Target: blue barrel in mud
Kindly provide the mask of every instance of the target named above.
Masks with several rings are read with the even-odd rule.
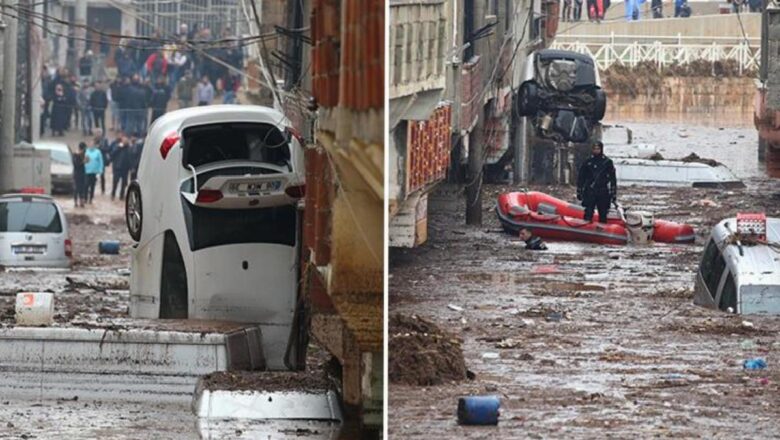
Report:
[[[461,397],[458,402],[458,409],[457,413],[458,419],[458,423],[462,425],[498,425],[500,401],[498,396],[470,396],[468,397]]]
[[[119,241],[111,240],[99,241],[99,254],[109,254],[114,255],[119,253],[120,244]]]

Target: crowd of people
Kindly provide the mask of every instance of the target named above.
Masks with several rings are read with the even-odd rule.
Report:
[[[606,11],[610,6],[610,0],[563,0],[561,20],[565,22],[581,22],[583,6],[586,11],[588,19],[593,22],[599,22],[604,19]],[[761,12],[763,6],[761,0],[727,0],[731,5],[732,12]],[[648,0],[624,0],[625,16],[626,21],[636,21],[641,19],[641,6]],[[674,17],[685,18],[690,17],[692,12],[687,0],[673,0],[674,10]],[[664,18],[663,7],[663,0],[650,0],[650,11],[653,18]]]
[[[241,80],[236,72],[243,69],[244,56],[242,46],[229,29],[224,30],[221,37],[215,38],[208,27],[190,29],[183,23],[174,39],[163,39],[158,32],[147,38],[120,40],[112,55],[117,75],[112,79],[100,80],[96,67],[96,58],[91,50],[87,50],[78,61],[76,74],[63,67],[50,69],[44,65],[41,75],[42,103],[40,135],[63,136],[72,129],[80,130],[83,136],[91,137],[90,142],[81,142],[73,155],[75,192],[74,199],[76,206],[84,206],[92,202],[98,182],[102,193],[106,192],[105,174],[107,167],[111,168],[113,177],[111,197],[124,198],[125,188],[137,168],[143,146],[143,140],[150,124],[168,111],[173,99],[178,108],[216,103],[217,96],[221,95],[223,104],[236,103]],[[113,141],[109,141],[109,133],[116,133]],[[100,51],[104,56],[108,51]]]

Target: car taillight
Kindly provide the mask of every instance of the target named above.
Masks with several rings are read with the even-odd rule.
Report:
[[[196,203],[212,203],[217,201],[223,198],[222,192],[218,190],[203,189],[199,191],[196,199]]]
[[[305,195],[305,185],[299,185],[297,186],[290,186],[285,189],[285,193],[290,197],[295,198],[303,198]]]
[[[40,187],[25,187],[20,190],[20,193],[25,194],[45,194],[45,192],[44,188]]]
[[[66,257],[71,258],[73,257],[72,248],[72,242],[69,238],[64,241],[65,253]]]
[[[166,159],[169,152],[173,147],[180,139],[179,133],[171,133],[164,139],[160,147],[160,152],[163,159]]]

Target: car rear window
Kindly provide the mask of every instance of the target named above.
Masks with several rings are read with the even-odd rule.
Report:
[[[191,250],[195,251],[201,249],[223,245],[247,243],[262,243],[294,246],[296,242],[297,222],[297,214],[295,205],[287,205],[275,207],[251,209],[219,209],[199,207],[182,200]]]
[[[54,204],[45,202],[12,201],[10,202],[0,202],[0,232],[18,232],[41,233],[61,233],[63,230],[58,210]]]
[[[290,135],[273,124],[251,123],[224,123],[197,126],[185,129],[183,133],[184,144],[183,159],[185,168],[190,165],[197,167],[211,163],[236,160],[262,162],[290,168]]]

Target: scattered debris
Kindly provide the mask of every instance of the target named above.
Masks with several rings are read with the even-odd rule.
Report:
[[[462,312],[464,310],[462,307],[452,304],[448,304],[447,308],[448,307],[451,310],[458,312]]]
[[[500,401],[497,396],[471,396],[459,398],[457,413],[458,423],[464,425],[494,425],[498,424]]]
[[[756,343],[752,340],[747,340],[741,341],[740,347],[744,350],[753,350],[757,348],[757,347]]]
[[[482,359],[487,360],[499,359],[500,357],[499,353],[490,352],[486,352],[481,355],[481,357]]]
[[[764,369],[768,366],[766,362],[763,358],[755,358],[751,359],[743,361],[743,368],[747,370],[759,370]]]
[[[521,341],[515,340],[511,338],[507,338],[495,344],[496,348],[505,349],[513,349],[521,345]],[[486,354],[490,353],[486,353],[482,355],[484,360]]]
[[[389,336],[388,349],[394,355],[389,357],[388,376],[391,382],[422,386],[436,385],[449,381],[460,381],[468,378],[460,340],[442,329],[432,322],[414,315],[410,316],[398,314],[394,314],[389,318],[388,329]]]

